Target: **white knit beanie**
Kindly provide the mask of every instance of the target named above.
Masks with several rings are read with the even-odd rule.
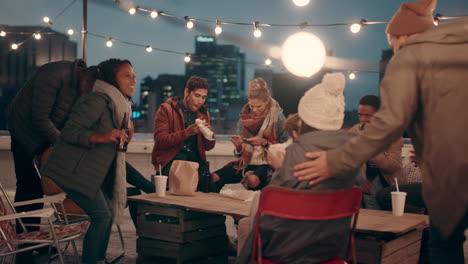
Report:
[[[298,107],[298,113],[301,119],[308,125],[319,130],[337,130],[342,127],[344,116],[344,106],[345,106],[343,93],[345,85],[345,76],[341,73],[327,73],[323,78],[321,83],[309,89],[300,100]]]

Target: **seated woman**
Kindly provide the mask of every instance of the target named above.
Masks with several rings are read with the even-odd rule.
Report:
[[[268,182],[268,175],[271,171],[271,166],[268,164],[266,156],[268,145],[280,142],[281,143],[288,141],[288,135],[283,129],[283,125],[285,118],[279,105],[270,95],[270,92],[265,81],[261,78],[256,78],[249,83],[248,102],[243,108],[237,128],[238,135],[233,136],[231,140],[235,147],[234,153],[241,158],[229,163],[222,168],[212,173],[212,178],[218,191],[227,183],[237,183],[242,182],[247,189],[254,190],[258,190],[264,187]]]
[[[293,188],[316,190],[352,188],[357,182],[357,178],[365,178],[363,168],[352,171],[339,177],[328,179],[316,185],[310,185],[306,182],[299,182],[294,176],[294,166],[305,161],[305,153],[311,151],[335,149],[356,135],[340,129],[343,123],[344,115],[344,100],[343,91],[345,83],[345,77],[342,73],[325,74],[322,83],[306,92],[299,102],[298,112],[302,121],[299,137],[287,149],[283,164],[274,173],[270,185],[275,185]],[[350,228],[350,217],[332,220],[316,221],[304,221],[284,219],[276,217],[264,215],[261,220],[260,229],[262,240],[262,257],[278,263],[320,263],[336,256],[344,258],[346,253]],[[253,238],[253,232],[251,232],[238,256],[237,263],[250,263]]]

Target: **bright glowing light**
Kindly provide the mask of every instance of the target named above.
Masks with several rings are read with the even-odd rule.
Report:
[[[215,32],[217,35],[221,34],[223,30],[222,29],[220,26],[216,26],[215,31]]]
[[[187,21],[186,25],[188,29],[192,29],[194,27],[194,23],[191,21]]]
[[[434,20],[433,22],[435,26],[438,26],[439,25],[439,21],[438,20]]]
[[[265,61],[265,65],[270,66],[272,63],[271,59],[266,59]]]
[[[355,34],[359,32],[360,32],[361,28],[361,24],[357,23],[353,24],[350,27],[350,31]]]
[[[310,0],[293,0],[294,4],[297,6],[302,7],[307,5],[308,3],[309,5]]]
[[[72,29],[68,29],[67,34],[71,36],[72,35],[74,35],[74,30]]]
[[[157,13],[159,12],[153,11],[150,13],[151,18],[156,19],[154,18],[158,17],[159,14]]]
[[[0,31],[0,35],[1,37],[5,37],[6,36],[6,32],[4,31]]]
[[[257,29],[255,29],[253,33],[254,37],[259,38],[263,35],[262,34],[261,30]]]
[[[46,16],[47,17],[43,17],[43,22],[48,23],[50,22],[50,18]]]
[[[18,44],[14,43],[11,45],[12,50],[13,49],[14,50],[18,49]]]
[[[270,57],[272,57],[276,59],[280,59],[282,54],[282,50],[281,47],[277,46],[274,46],[269,49],[269,53]]]
[[[107,48],[108,47],[112,47],[113,45],[113,44],[112,40],[108,40],[106,43]]]
[[[295,75],[303,77],[310,77],[317,72],[323,67],[326,57],[326,50],[321,40],[313,34],[304,32],[300,32],[292,35],[284,42],[282,49],[282,60],[284,65],[288,71]]]
[[[136,12],[136,8],[132,8],[134,7],[130,8],[128,12],[130,13],[128,14],[134,15]]]
[[[36,40],[40,40],[41,38],[41,34],[40,33],[36,33],[35,32],[34,37]]]
[[[190,55],[187,54],[186,56],[185,54],[184,61],[187,63],[191,61],[191,59]]]
[[[147,53],[152,52],[153,48],[150,46],[146,46],[146,51],[149,52]]]
[[[355,73],[350,73],[348,77],[349,77],[350,80],[354,80],[356,77]]]

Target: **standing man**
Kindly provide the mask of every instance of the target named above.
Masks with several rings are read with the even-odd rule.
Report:
[[[173,97],[161,104],[156,114],[154,124],[154,145],[152,153],[152,162],[156,171],[161,165],[163,175],[169,175],[170,168],[174,160],[182,160],[196,162],[202,165],[206,160],[206,156],[205,152],[214,148],[215,144],[215,139],[209,140],[204,137],[194,119],[199,119],[203,120],[205,125],[210,128],[210,117],[205,104],[208,92],[209,85],[205,79],[198,76],[191,76],[187,82],[184,91],[184,98]]]
[[[371,122],[359,136],[350,140],[340,148],[325,152],[307,153],[308,158],[315,159],[296,166],[295,176],[313,185],[330,177],[339,177],[345,172],[357,167],[382,151],[398,138],[408,127],[421,168],[423,181],[423,195],[430,218],[430,247],[431,263],[464,263],[463,251],[464,233],[468,225],[468,141],[465,134],[468,129],[468,112],[466,100],[468,96],[468,19],[461,19],[435,27],[432,15],[436,0],[422,0],[415,3],[403,3],[389,23],[386,30],[390,46],[395,53],[387,68],[381,87],[382,106]]]
[[[94,83],[96,72],[96,67],[87,68],[86,63],[80,59],[73,61],[61,61],[45,64],[38,69],[17,94],[10,105],[8,117],[8,123],[11,140],[11,151],[13,155],[17,183],[14,201],[19,202],[43,197],[43,193],[40,179],[33,166],[33,156],[47,154],[58,138],[62,129],[70,114],[74,103],[80,95],[91,91]],[[41,209],[44,204],[34,204],[15,208],[19,212]],[[17,263],[32,263],[30,252],[17,255]],[[28,223],[40,223],[40,218],[27,218],[22,221]],[[29,231],[38,230],[38,227],[28,227]],[[17,232],[23,232],[22,228],[17,224]]]

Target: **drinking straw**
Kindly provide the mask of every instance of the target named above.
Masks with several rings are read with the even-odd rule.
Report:
[[[159,172],[162,177],[162,173],[161,164],[159,164]]]
[[[399,187],[397,178],[395,176],[395,180],[396,188],[397,192],[399,192]]]

